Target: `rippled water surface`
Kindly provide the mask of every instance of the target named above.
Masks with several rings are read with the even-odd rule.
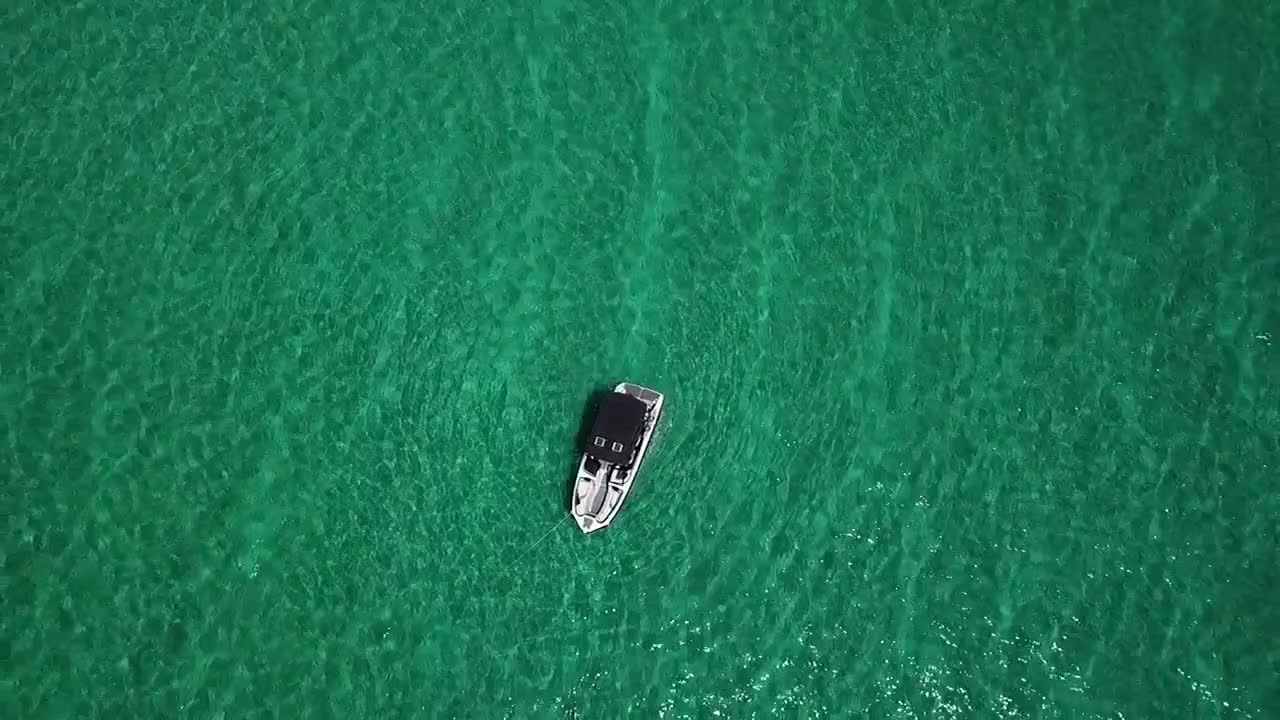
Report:
[[[15,3],[0,10],[0,235],[3,239],[0,359],[0,715],[7,718],[796,717],[1274,718],[1280,710],[1280,441],[1280,42],[1280,3],[1214,2],[457,2]],[[575,434],[591,389],[623,379],[654,386],[670,398],[661,437],[616,525],[583,537],[563,509]]]

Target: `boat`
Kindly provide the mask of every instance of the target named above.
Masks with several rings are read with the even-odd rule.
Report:
[[[571,499],[571,513],[583,533],[595,532],[608,526],[616,517],[633,486],[638,473],[651,445],[665,397],[659,392],[624,381],[601,398],[578,468]]]

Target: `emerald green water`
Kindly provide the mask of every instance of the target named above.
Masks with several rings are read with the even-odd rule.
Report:
[[[485,718],[490,717],[1275,718],[1280,711],[1280,172],[1280,4],[1263,2],[569,3],[59,3],[18,0],[0,11],[0,234],[1,238],[0,716],[7,718]],[[605,533],[582,536],[563,509],[577,429],[590,390],[625,378],[668,393],[667,422],[626,509]]]

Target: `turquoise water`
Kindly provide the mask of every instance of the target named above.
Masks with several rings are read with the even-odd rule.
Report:
[[[1275,718],[1280,711],[1280,348],[1279,4],[1266,2],[582,3],[47,3],[19,0],[0,10],[5,81],[0,89],[2,482],[0,486],[0,716],[7,718],[482,718],[486,717]],[[607,532],[583,537],[563,510],[578,424],[591,389],[626,378],[668,393],[667,421],[628,506]]]

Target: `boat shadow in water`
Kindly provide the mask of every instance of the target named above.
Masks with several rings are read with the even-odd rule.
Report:
[[[564,495],[564,506],[567,511],[572,512],[573,506],[573,493],[580,461],[590,433],[600,402],[614,389],[610,386],[601,386],[592,390],[587,399],[582,411],[571,458],[571,465],[566,474],[567,478]]]

